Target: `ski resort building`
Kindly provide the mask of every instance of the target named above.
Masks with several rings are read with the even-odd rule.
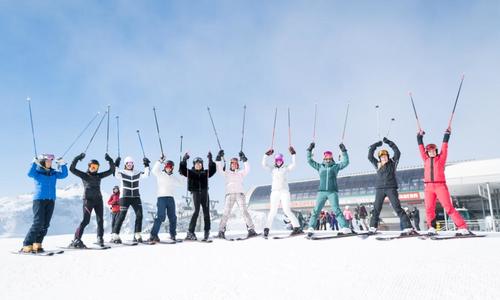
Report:
[[[499,223],[492,220],[500,218],[500,159],[491,159],[489,160],[476,160],[461,162],[453,162],[448,164],[445,171],[449,188],[455,207],[464,216],[472,230],[500,231]],[[338,177],[340,203],[342,210],[347,204],[352,212],[357,205],[365,205],[368,211],[371,211],[375,196],[376,171],[369,172],[343,175]],[[402,207],[417,208],[420,212],[420,228],[425,230],[424,184],[423,180],[424,174],[423,165],[399,169],[397,175],[399,186],[399,193]],[[293,210],[298,213],[308,216],[314,206],[320,179],[313,179],[293,182],[289,183]],[[262,185],[253,188],[247,193],[250,209],[258,211],[268,211],[271,185]],[[380,228],[391,230],[399,229],[399,219],[395,214],[390,206],[388,199],[386,199],[381,215],[382,221]],[[436,208],[439,226],[444,229],[453,229],[453,223],[448,219],[439,203]],[[324,210],[331,210],[328,201]]]

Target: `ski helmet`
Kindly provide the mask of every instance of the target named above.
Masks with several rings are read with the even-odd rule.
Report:
[[[134,164],[135,163],[133,158],[129,156],[125,158],[124,163],[125,164],[130,163]]]
[[[113,187],[113,191],[114,193],[116,189],[119,193],[120,189],[119,186],[115,186]]]
[[[100,166],[100,164],[98,160],[93,159],[88,163],[88,167],[89,166],[93,164]]]
[[[38,156],[38,160],[40,164],[43,168],[46,168],[45,163],[47,161],[53,161],[55,157],[53,154],[42,154]]]
[[[426,152],[434,150],[436,150],[437,153],[438,151],[438,149],[436,145],[434,144],[428,144],[425,148]]]
[[[197,164],[195,163],[199,163],[203,164],[203,159],[200,157],[196,157],[193,161],[193,165]]]
[[[236,164],[236,168],[235,166],[234,170],[238,169],[239,169],[239,163],[238,158],[234,157],[232,158],[231,158],[230,162],[230,166],[234,163]],[[231,167],[229,168],[232,170],[233,170]]]
[[[325,151],[324,154],[324,159],[327,158],[332,158],[333,160],[333,153],[330,151]]]
[[[284,158],[283,154],[279,153],[280,154],[275,155],[275,165],[279,165],[277,164],[280,162],[279,166],[280,164],[281,166],[284,162]]]
[[[174,163],[173,161],[169,160],[167,161],[166,162],[164,167],[165,169],[167,168],[171,168],[173,169],[175,164]]]
[[[388,158],[389,156],[389,152],[385,149],[381,149],[383,150],[378,151],[378,157],[380,160],[381,156],[386,155]]]

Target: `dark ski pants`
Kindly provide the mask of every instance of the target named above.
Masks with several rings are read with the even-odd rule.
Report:
[[[379,222],[379,218],[382,207],[386,196],[388,197],[392,206],[394,210],[397,214],[400,219],[400,224],[402,224],[403,229],[408,228],[412,228],[412,226],[408,216],[401,207],[397,189],[392,188],[390,189],[376,189],[376,195],[374,205],[374,210],[373,215],[370,221],[370,227],[378,228]]]
[[[97,236],[102,238],[104,233],[103,218],[103,203],[102,198],[96,198],[94,199],[84,199],[83,204],[83,219],[79,226],[76,230],[74,238],[77,239],[81,239],[85,228],[89,223],[91,218],[91,214],[93,210],[95,211],[97,226]]]
[[[113,232],[113,228],[114,228],[119,215],[119,212],[111,212],[111,228]]]
[[[173,197],[158,197],[157,202],[157,215],[154,222],[151,232],[151,236],[158,236],[161,225],[165,220],[168,215],[169,225],[169,230],[170,236],[175,237],[176,235],[177,215],[176,217],[175,201]]]
[[[120,212],[117,218],[115,226],[113,228],[113,233],[119,234],[123,223],[126,217],[129,206],[132,206],[136,215],[135,224],[135,233],[140,233],[142,230],[142,222],[143,216],[142,203],[140,197],[128,197],[126,198],[121,198],[119,202],[120,206]]]
[[[24,246],[32,245],[34,243],[42,243],[45,236],[46,236],[54,210],[55,202],[54,200],[33,200],[33,214],[34,216],[32,225],[27,234],[23,243]]]
[[[200,211],[200,206],[202,207],[204,218],[204,231],[209,231],[211,227],[210,226],[210,218],[209,199],[208,190],[203,191],[192,192],[193,201],[195,209],[190,222],[189,227],[189,232],[194,233],[198,216]]]

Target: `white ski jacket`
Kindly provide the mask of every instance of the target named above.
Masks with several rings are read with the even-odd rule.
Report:
[[[140,197],[139,190],[139,181],[149,177],[150,171],[149,166],[141,172],[137,172],[128,170],[123,170],[116,168],[115,173],[115,177],[121,182],[120,189],[120,194],[122,198],[135,197]]]
[[[288,165],[283,164],[279,169],[273,165],[268,164],[267,159],[267,155],[264,155],[262,159],[262,166],[266,169],[272,172],[272,186],[271,191],[289,191],[289,187],[288,183],[287,174],[295,168],[296,164],[296,155],[292,155],[292,164]]]
[[[174,197],[176,188],[181,187],[183,183],[181,179],[173,174],[169,175],[164,171],[164,167],[165,163],[158,161],[156,161],[151,172],[156,177],[157,181],[157,197]]]
[[[245,193],[243,185],[243,181],[244,177],[248,174],[250,170],[250,166],[248,162],[244,162],[244,170],[239,169],[235,171],[228,170],[227,168],[225,172],[223,169],[223,165],[222,161],[216,161],[217,172],[223,175],[225,179],[225,184],[226,194],[241,193]]]

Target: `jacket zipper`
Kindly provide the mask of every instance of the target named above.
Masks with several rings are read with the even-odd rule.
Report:
[[[430,170],[431,182],[434,182],[434,158],[431,158],[430,165]]]

